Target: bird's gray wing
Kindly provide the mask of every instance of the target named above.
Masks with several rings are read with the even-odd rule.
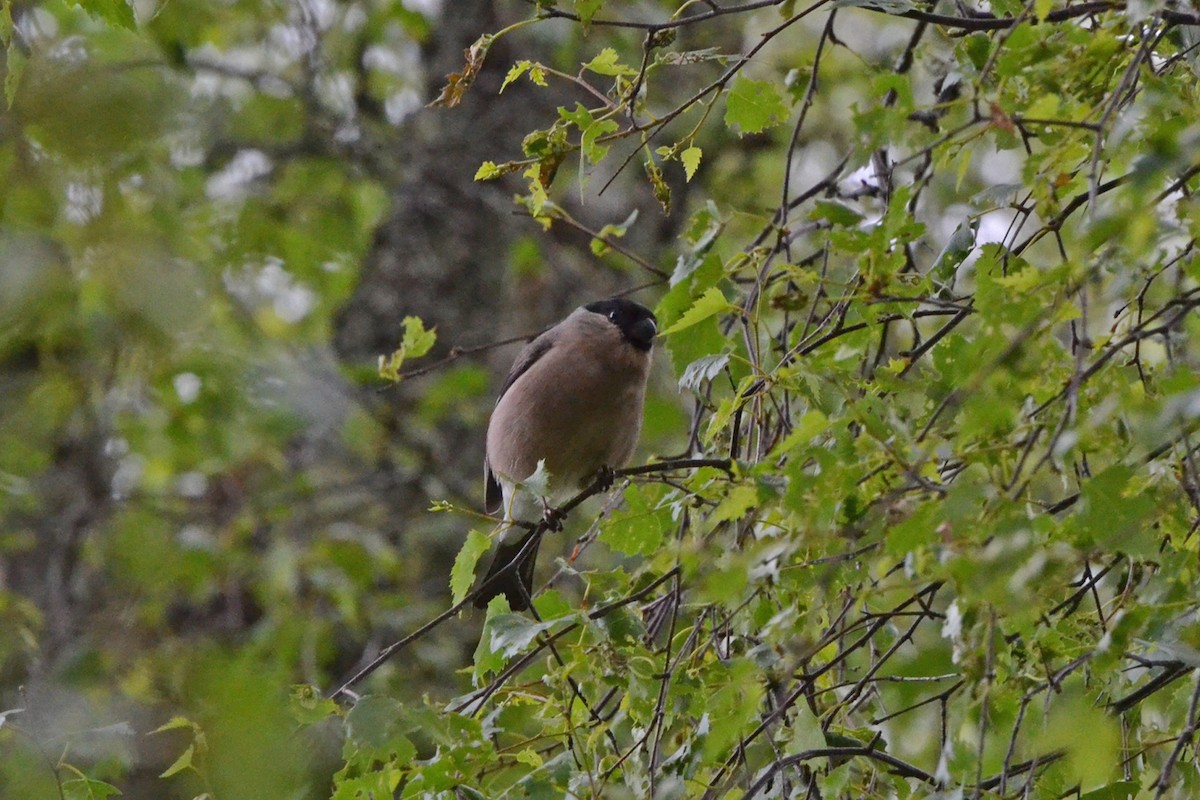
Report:
[[[543,333],[527,345],[518,356],[509,373],[497,399],[497,405],[514,382],[553,347],[556,337],[552,329]],[[485,509],[487,513],[494,513],[500,509],[503,501],[503,491],[491,468],[485,455]]]
[[[553,329],[540,335],[531,342],[520,352],[509,373],[497,399],[497,404],[514,382],[553,347],[557,337]]]

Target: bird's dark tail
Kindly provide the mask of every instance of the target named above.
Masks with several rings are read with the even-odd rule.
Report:
[[[475,608],[486,608],[491,599],[501,594],[505,595],[512,611],[522,611],[528,608],[532,594],[533,572],[543,530],[539,528],[529,532],[516,542],[499,544],[487,573],[483,579],[474,601]],[[535,535],[538,540],[531,543],[526,553],[522,556],[527,544]]]

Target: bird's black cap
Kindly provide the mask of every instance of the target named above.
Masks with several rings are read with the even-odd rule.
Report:
[[[657,333],[657,321],[655,315],[647,308],[636,302],[623,298],[611,298],[593,302],[583,306],[586,310],[606,317],[619,328],[626,339],[639,350],[647,351],[651,349],[653,340]]]

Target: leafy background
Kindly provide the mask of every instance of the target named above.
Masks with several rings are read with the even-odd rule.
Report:
[[[416,2],[65,0],[4,3],[0,21],[5,97],[0,122],[0,787],[3,797],[984,797],[1191,798],[1200,790],[1195,737],[1199,716],[1197,349],[1198,15],[1192,5],[1149,1],[841,2]],[[663,327],[638,469],[571,512],[566,533],[546,535],[534,614],[460,612],[492,524],[478,514],[481,439],[492,397],[518,343],[584,301],[622,290],[655,307]]]

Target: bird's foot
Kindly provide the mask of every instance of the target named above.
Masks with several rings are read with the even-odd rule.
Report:
[[[551,532],[561,532],[563,529],[563,521],[566,515],[557,508],[547,504],[544,508],[544,512],[543,519],[546,526]]]
[[[600,492],[609,490],[615,481],[615,470],[607,465],[602,465],[597,471],[595,479]]]

